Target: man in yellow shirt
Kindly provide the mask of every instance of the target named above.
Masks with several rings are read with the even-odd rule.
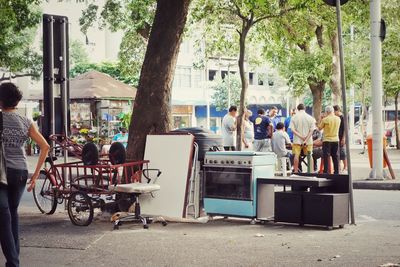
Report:
[[[334,115],[332,106],[327,106],[325,109],[326,115],[321,121],[318,128],[323,131],[323,144],[322,148],[323,152],[324,170],[324,173],[329,173],[328,169],[330,158],[331,156],[333,161],[334,169],[334,174],[339,174],[339,156],[338,152],[339,144],[339,136],[340,118]]]

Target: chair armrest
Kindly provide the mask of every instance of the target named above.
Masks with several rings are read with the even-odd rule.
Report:
[[[158,169],[152,169],[146,168],[148,169],[143,169],[142,172],[143,176],[147,181],[147,183],[151,183],[149,182],[155,183],[160,175],[161,175],[162,172]],[[155,177],[150,177],[150,171],[158,172],[157,173]]]

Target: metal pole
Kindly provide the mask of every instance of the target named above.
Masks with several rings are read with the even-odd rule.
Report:
[[[370,0],[370,11],[371,41],[371,81],[372,89],[371,87],[372,109],[372,123],[373,145],[372,152],[373,166],[370,174],[370,178],[380,180],[384,179],[383,170],[383,134],[382,111],[382,53],[380,32],[381,20],[381,5],[380,0]]]
[[[231,92],[230,77],[230,63],[228,63],[228,72],[227,81],[228,85],[227,83],[228,93],[228,109],[230,108],[231,104]]]
[[[344,122],[344,132],[346,140],[347,161],[348,165],[349,185],[349,204],[351,220],[351,224],[355,224],[354,207],[353,195],[352,176],[351,166],[350,147],[348,140],[349,140],[348,121],[348,117],[346,97],[346,84],[345,80],[344,57],[343,49],[342,32],[342,28],[341,26],[342,22],[341,17],[340,0],[336,0],[337,27],[338,31],[339,52],[340,58],[340,66],[342,97],[343,104]]]
[[[353,143],[354,129],[355,119],[354,117],[355,115],[354,91],[354,84],[350,85],[350,102],[349,121],[349,137],[348,141],[351,146]],[[350,27],[351,51],[352,49],[353,51],[354,37],[354,27],[352,24]],[[360,123],[362,123],[362,120],[360,120]]]
[[[66,48],[66,23],[65,18],[61,18],[61,57],[58,59],[61,61],[60,68],[60,87],[62,104],[63,126],[64,134],[67,139],[68,135],[68,105],[69,105],[67,89],[67,53]],[[66,148],[64,151],[64,163],[68,163],[68,151]]]

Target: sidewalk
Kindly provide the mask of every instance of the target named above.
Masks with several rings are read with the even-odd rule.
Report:
[[[356,189],[366,189],[389,190],[400,190],[400,150],[392,149],[388,149],[388,153],[396,178],[397,179],[393,180],[392,179],[379,181],[377,180],[368,180],[371,169],[369,165],[368,153],[367,149],[363,154],[363,150],[360,148],[353,148],[350,153],[351,157],[352,170],[353,188]],[[32,156],[28,156],[28,163],[29,171],[32,173],[34,170],[37,159],[37,155]],[[58,157],[57,163],[64,163],[64,158],[62,157]],[[74,161],[78,159],[75,158],[70,158],[70,161]],[[388,175],[390,173],[387,171]]]

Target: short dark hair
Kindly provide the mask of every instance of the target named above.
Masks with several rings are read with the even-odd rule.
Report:
[[[271,109],[277,110],[279,109],[275,106],[272,106]]]
[[[120,130],[122,133],[126,133],[127,131],[127,129],[123,127],[121,127]]]
[[[0,100],[2,103],[2,108],[13,108],[17,106],[19,102],[22,98],[22,94],[21,92],[15,84],[10,82],[5,82],[7,83],[2,83],[0,86]]]
[[[276,125],[276,129],[279,130],[284,128],[284,123],[280,122],[279,121]]]
[[[341,109],[339,105],[334,105],[333,108],[335,112],[340,111],[341,111]]]
[[[297,109],[298,110],[305,110],[305,108],[304,104],[298,104]]]
[[[259,108],[261,109],[258,109],[257,114],[261,115],[265,114],[265,110],[263,108]]]
[[[229,108],[229,112],[236,111],[237,111],[237,107],[236,106],[232,106]]]

